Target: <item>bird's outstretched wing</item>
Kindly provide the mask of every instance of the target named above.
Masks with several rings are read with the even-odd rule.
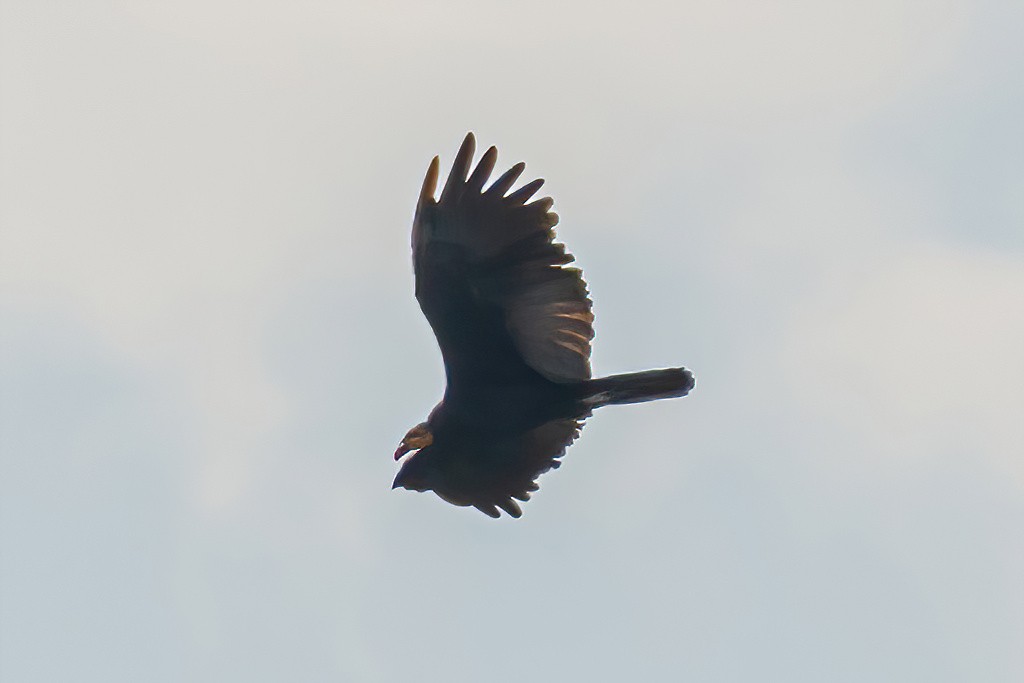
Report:
[[[497,151],[491,146],[469,174],[476,141],[470,132],[462,144],[439,199],[434,199],[440,162],[436,156],[430,164],[417,205],[412,240],[417,299],[436,336],[443,355],[449,384],[501,380],[532,371],[559,383],[590,378],[590,342],[594,335],[592,307],[580,269],[563,266],[575,260],[562,244],[555,243],[553,228],[558,220],[549,197],[526,203],[544,183],[537,179],[506,195],[526,167],[519,162],[484,189],[496,163]]]
[[[489,440],[485,442],[469,439],[434,444],[415,454],[410,462],[410,477],[415,479],[417,466],[428,468],[438,474],[430,484],[425,484],[422,488],[431,488],[443,499],[456,505],[475,507],[491,517],[500,517],[499,508],[517,519],[522,513],[517,501],[526,501],[539,487],[536,481],[541,474],[560,466],[559,458],[579,435],[586,415],[576,419],[556,419],[508,438]]]

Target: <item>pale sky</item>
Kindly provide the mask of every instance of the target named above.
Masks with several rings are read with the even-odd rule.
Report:
[[[3,1],[0,18],[0,681],[391,681],[1010,682],[1024,681],[1024,44],[1024,4],[1010,0],[657,3],[438,2]],[[446,167],[468,129],[507,166],[521,160],[555,200],[560,235],[585,271],[596,306],[595,372],[602,374],[686,364],[698,378],[689,398],[599,411],[518,520],[494,520],[426,494],[390,490],[397,440],[429,411],[444,387],[439,352],[413,297],[408,233],[420,181],[434,153]]]

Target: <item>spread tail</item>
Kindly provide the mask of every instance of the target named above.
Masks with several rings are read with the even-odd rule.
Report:
[[[582,385],[584,390],[583,402],[591,409],[607,405],[637,403],[666,398],[683,397],[696,385],[692,374],[686,368],[670,368],[617,375],[587,381]]]

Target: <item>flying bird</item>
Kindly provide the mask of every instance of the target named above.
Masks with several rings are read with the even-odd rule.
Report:
[[[566,266],[575,259],[555,238],[553,230],[558,221],[550,196],[529,202],[545,181],[536,179],[509,193],[526,166],[519,162],[485,188],[497,161],[496,147],[487,148],[470,174],[476,139],[470,132],[462,143],[439,199],[435,199],[440,160],[435,155],[428,168],[416,207],[412,231],[412,245],[416,298],[436,337],[443,359],[447,384],[443,396],[425,421],[409,430],[394,453],[396,462],[406,455],[392,486],[423,492],[432,490],[445,501],[460,506],[472,506],[492,517],[500,517],[499,508],[515,518],[522,514],[517,501],[528,501],[540,475],[554,468],[595,408],[684,396],[695,386],[692,374],[685,368],[670,368],[592,379],[590,363],[591,341],[594,337],[592,304],[580,269]]]

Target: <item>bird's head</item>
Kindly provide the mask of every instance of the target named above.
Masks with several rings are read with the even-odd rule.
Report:
[[[431,490],[442,499],[456,506],[474,506],[493,518],[499,515],[497,507],[504,509],[510,516],[519,517],[521,510],[505,489],[508,473],[507,468],[481,458],[480,453],[487,453],[487,442],[471,438],[452,438],[451,434],[443,431],[439,442],[433,432],[432,421],[429,417],[427,422],[418,425],[409,431],[396,451],[396,459],[410,452],[403,461],[391,487],[424,493]],[[528,499],[530,491],[536,490],[536,485],[528,482],[522,495],[515,494],[521,500]]]
[[[422,493],[429,491],[433,491],[444,500],[458,506],[465,506],[474,504],[472,493],[472,482],[468,485],[458,476],[457,472],[465,473],[468,468],[455,466],[453,473],[452,463],[445,457],[444,452],[435,452],[435,446],[427,444],[404,460],[391,488],[401,488]],[[423,426],[419,424],[412,432]]]
[[[434,439],[432,432],[427,422],[423,422],[411,428],[403,438],[394,454],[394,459],[397,461],[408,452],[424,448],[432,444]]]
[[[392,485],[392,489],[401,488],[422,493],[433,489],[441,474],[436,471],[436,466],[429,457],[419,457],[417,452],[404,461]]]

